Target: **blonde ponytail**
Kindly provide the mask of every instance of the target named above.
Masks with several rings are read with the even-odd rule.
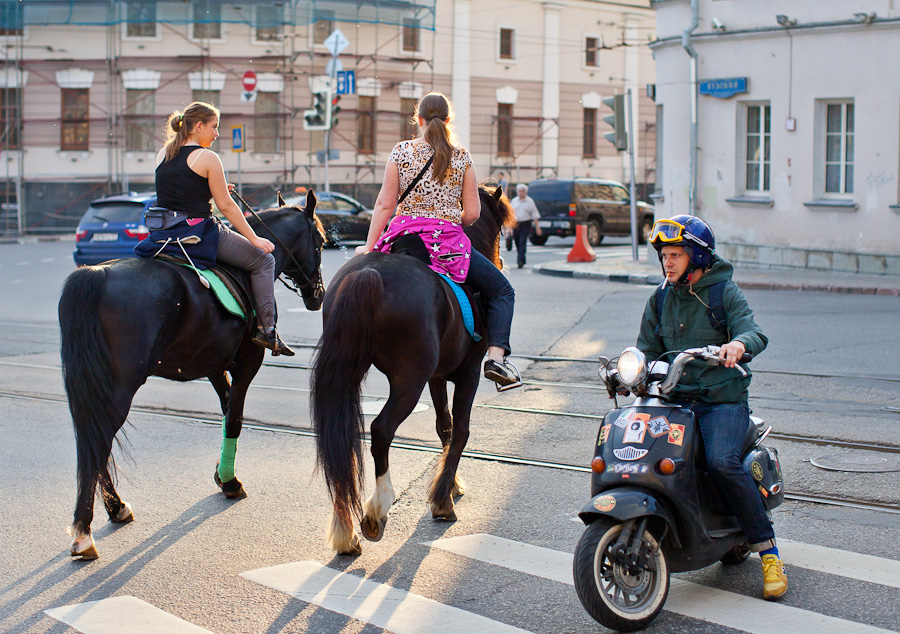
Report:
[[[443,185],[457,142],[453,129],[452,122],[454,116],[450,100],[440,92],[432,92],[421,98],[417,105],[415,117],[421,117],[424,121],[423,138],[434,148],[433,178]]]

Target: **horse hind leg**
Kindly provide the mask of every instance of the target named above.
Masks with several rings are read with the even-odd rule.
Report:
[[[465,485],[457,473],[458,465],[469,436],[469,425],[471,410],[477,388],[478,374],[476,369],[472,376],[456,382],[454,391],[452,436],[438,463],[429,496],[433,518],[448,521],[457,521],[453,497],[464,493]]]
[[[100,474],[99,484],[102,498],[108,515],[111,522],[118,523],[131,523],[134,519],[133,509],[130,504],[122,500],[115,489],[113,480],[108,467]]]
[[[446,448],[450,441],[452,429],[452,419],[450,411],[447,390],[447,383],[446,379],[437,378],[430,379],[428,383],[431,396],[436,415],[436,431],[443,447]]]

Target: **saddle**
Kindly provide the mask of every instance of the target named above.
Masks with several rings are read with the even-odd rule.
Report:
[[[482,308],[479,294],[474,292],[468,285],[458,283],[450,279],[447,275],[436,273],[450,289],[457,300],[463,319],[465,328],[475,342],[481,341],[483,329],[483,321],[481,317]],[[427,248],[419,235],[410,233],[394,240],[391,247],[391,253],[409,255],[430,266],[430,257]]]
[[[154,259],[170,264],[186,267],[196,271],[201,277],[201,281],[205,280],[204,286],[210,289],[216,298],[227,311],[247,322],[249,326],[253,326],[256,313],[255,302],[251,290],[249,273],[242,269],[223,263],[217,263],[204,270],[195,269],[186,259],[159,252]]]

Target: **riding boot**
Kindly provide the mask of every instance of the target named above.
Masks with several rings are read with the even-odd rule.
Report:
[[[277,356],[281,355],[290,356],[294,356],[295,352],[280,338],[274,326],[264,329],[257,329],[251,340],[256,345],[270,349],[272,352],[272,356]]]

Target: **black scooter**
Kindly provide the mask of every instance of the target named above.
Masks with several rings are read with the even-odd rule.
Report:
[[[657,360],[648,366],[644,354],[636,348],[627,348],[614,364],[602,356],[600,375],[613,399],[618,394],[634,394],[637,398],[630,405],[610,411],[601,424],[592,462],[591,501],[578,515],[587,526],[575,550],[574,578],[577,595],[590,615],[604,626],[619,631],[633,631],[647,626],[662,610],[667,597],[671,573],[700,569],[719,561],[725,564],[740,564],[751,555],[746,536],[708,474],[702,440],[692,411],[669,402],[669,396],[679,382],[686,363],[702,361],[712,365],[720,363],[716,346],[681,351],[671,364]],[[776,450],[761,445],[771,428],[763,430],[763,420],[750,416],[743,451],[743,464],[754,480],[767,512],[781,505],[784,497],[782,475]],[[734,370],[745,372],[738,364]]]

